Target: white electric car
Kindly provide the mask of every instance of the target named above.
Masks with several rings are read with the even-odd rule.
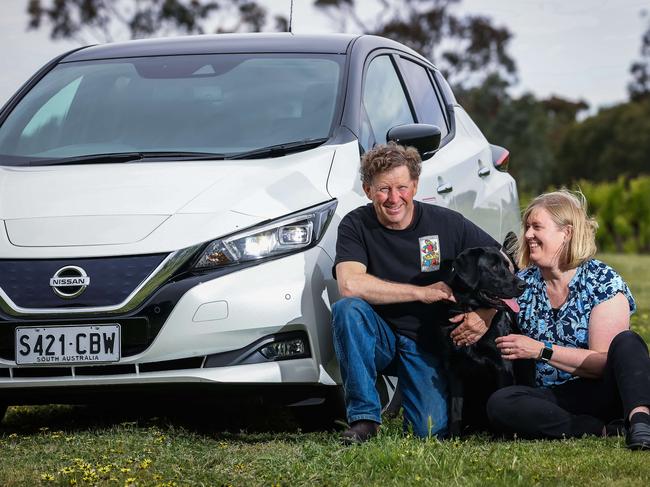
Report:
[[[428,61],[400,43],[374,36],[332,35],[250,34],[157,39],[87,47],[59,56],[34,75],[2,108],[0,120],[0,413],[10,404],[87,401],[96,396],[113,397],[124,391],[146,394],[178,387],[215,396],[236,388],[270,396],[289,405],[321,404],[340,390],[340,378],[331,340],[330,307],[339,296],[331,271],[338,223],[347,212],[366,203],[358,174],[360,154],[388,138],[418,147],[425,159],[417,199],[458,210],[500,241],[520,223],[515,180],[507,173],[508,151],[490,144],[458,103],[440,72]]]

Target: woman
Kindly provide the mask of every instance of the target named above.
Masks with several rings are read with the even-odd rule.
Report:
[[[650,448],[650,360],[647,346],[641,337],[629,330],[629,317],[637,308],[627,285],[612,268],[593,258],[596,251],[595,238],[597,223],[587,215],[585,197],[581,194],[563,190],[541,195],[531,202],[523,216],[524,231],[519,240],[519,266],[525,269],[518,275],[527,282],[526,292],[518,299],[520,307],[518,318],[523,335],[509,335],[497,339],[497,345],[506,360],[537,359],[536,377],[537,387],[513,386],[499,390],[488,400],[487,411],[493,427],[498,433],[528,438],[558,438],[613,434],[621,429],[615,430],[612,420],[623,417],[627,426],[626,445],[633,449]]]

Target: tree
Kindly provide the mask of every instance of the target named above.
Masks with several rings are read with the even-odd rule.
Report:
[[[601,110],[595,115],[571,126],[567,131],[561,142],[557,155],[558,165],[554,180],[566,183],[580,179],[588,179],[592,181],[612,181],[623,175],[631,177],[649,173],[648,156],[650,149],[650,97],[639,101],[621,104]]]
[[[509,83],[516,81],[516,64],[506,51],[512,35],[506,27],[495,27],[488,17],[472,15],[457,16],[452,7],[461,0],[376,0],[374,8],[368,8],[365,2],[366,11],[376,12],[372,15],[362,14],[360,4],[354,0],[315,0],[313,4],[331,18],[343,32],[348,30],[351,24],[354,29],[365,33],[385,36],[405,44],[428,58],[438,66],[451,84],[456,87],[466,88],[479,85],[489,76],[497,74]]]
[[[633,80],[627,85],[631,100],[640,100],[650,97],[650,22],[648,22],[648,28],[642,36],[640,53],[642,58],[633,63],[630,69]],[[642,11],[641,15],[644,17],[648,15],[648,11]]]
[[[52,39],[73,39],[83,44],[94,42],[110,42],[115,39],[138,38],[175,33],[192,34],[201,34],[207,32],[209,23],[216,23],[212,30],[220,32],[249,31],[260,31],[267,23],[267,11],[255,2],[248,0],[147,0],[30,0],[28,4],[29,28],[36,29],[48,26]],[[276,27],[286,27],[288,20],[278,15],[275,19]]]

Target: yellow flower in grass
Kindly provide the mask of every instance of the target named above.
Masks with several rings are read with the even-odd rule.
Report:
[[[148,469],[152,463],[152,460],[148,458],[145,458],[141,463],[140,461],[139,467],[142,469]]]
[[[75,486],[77,484],[77,480],[74,478],[73,478],[69,480],[69,485],[71,486]]]
[[[126,467],[122,467],[120,470],[120,472],[125,473],[127,473],[131,471],[131,469]]]
[[[69,475],[74,473],[76,468],[67,466],[59,470],[59,474],[60,473],[64,475]]]
[[[8,438],[13,439],[17,438],[18,436],[18,434],[16,433],[11,433],[8,437]]]
[[[41,475],[41,480],[47,482],[51,482],[55,480],[55,477],[52,475],[48,473],[44,473],[42,474]]]
[[[130,477],[125,480],[125,487],[136,485],[136,478]]]

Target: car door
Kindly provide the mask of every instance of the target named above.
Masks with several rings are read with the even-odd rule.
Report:
[[[360,143],[366,151],[377,143],[385,143],[388,130],[395,126],[412,123],[419,121],[418,116],[414,110],[414,104],[407,94],[406,87],[403,79],[396,65],[399,61],[395,53],[383,53],[374,57],[367,63],[362,94],[362,103],[360,121]],[[416,198],[423,201],[448,207],[452,206],[449,191],[441,190],[437,187],[445,184],[443,175],[438,170],[435,175],[429,168],[430,164],[424,163]],[[448,133],[446,122],[441,129]]]
[[[423,166],[419,189],[420,197],[423,201],[442,204],[458,211],[496,238],[500,237],[500,221],[501,217],[499,200],[490,197],[490,187],[488,182],[494,175],[488,142],[478,130],[474,131],[467,130],[464,112],[458,114],[462,109],[455,104],[455,100],[447,100],[435,80],[434,70],[412,57],[401,55],[398,59],[398,64],[409,93],[418,123],[436,124],[441,130],[441,144],[439,150],[431,157],[423,161]]]

